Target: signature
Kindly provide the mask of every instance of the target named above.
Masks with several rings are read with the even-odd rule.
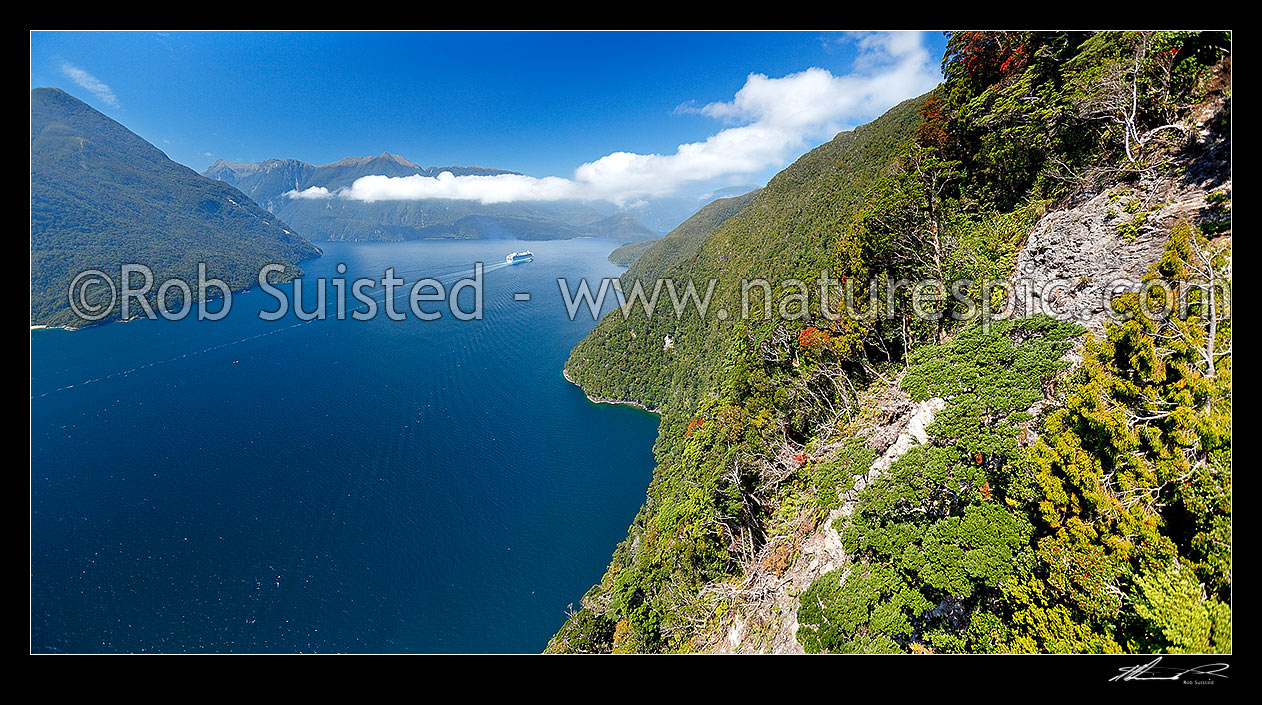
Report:
[[[1179,681],[1186,676],[1208,676],[1226,678],[1227,663],[1212,663],[1190,668],[1182,669],[1159,665],[1163,657],[1158,657],[1148,663],[1140,665],[1121,668],[1119,674],[1110,679],[1110,682],[1125,681]]]

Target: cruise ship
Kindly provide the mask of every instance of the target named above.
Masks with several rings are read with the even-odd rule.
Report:
[[[522,263],[532,261],[534,256],[532,251],[526,250],[528,251],[515,252],[508,254],[505,259],[510,264]]]

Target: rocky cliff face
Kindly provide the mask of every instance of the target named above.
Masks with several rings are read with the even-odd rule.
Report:
[[[1201,225],[1217,220],[1216,200],[1232,191],[1227,136],[1203,123],[1180,157],[1162,168],[1146,171],[1133,181],[1114,182],[1081,191],[1066,203],[1042,217],[1031,231],[1026,245],[1020,250],[1012,282],[1015,293],[1016,315],[1025,316],[1042,313],[1052,317],[1078,322],[1099,333],[1109,319],[1108,302],[1119,293],[1138,290],[1145,271],[1160,258],[1175,224],[1181,221]],[[1223,107],[1220,98],[1205,107],[1212,114]]]

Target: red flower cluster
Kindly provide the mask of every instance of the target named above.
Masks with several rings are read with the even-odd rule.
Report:
[[[1033,51],[1023,40],[1027,36],[1019,33],[983,31],[959,32],[959,41],[954,53],[970,75],[979,80],[989,83],[1018,72],[1026,66]]]
[[[798,338],[799,346],[806,348],[813,348],[822,346],[830,340],[831,336],[828,331],[811,326],[801,331]]]
[[[916,140],[922,145],[928,147],[940,147],[948,140],[947,119],[943,112],[942,103],[935,97],[929,97],[921,107],[922,121],[915,131]],[[843,287],[846,279],[843,275]]]
[[[1000,73],[1006,75],[1025,65],[1025,45],[1021,44],[1014,48],[1009,56],[1000,64]]]

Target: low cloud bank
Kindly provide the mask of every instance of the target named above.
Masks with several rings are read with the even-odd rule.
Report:
[[[674,194],[686,185],[755,174],[772,167],[781,167],[813,142],[823,140],[907,98],[930,90],[941,78],[918,32],[887,32],[851,35],[859,50],[852,72],[838,77],[819,67],[777,78],[752,73],[731,101],[678,106],[676,112],[702,114],[732,125],[701,141],[679,145],[673,154],[615,152],[577,167],[572,178],[537,178],[523,175],[455,176],[446,171],[436,177],[413,176],[401,177],[367,176],[334,193],[320,186],[286,194],[295,198],[345,198],[367,202],[387,200],[450,199],[476,200],[485,204],[518,201],[603,200],[622,206],[636,199]]]

